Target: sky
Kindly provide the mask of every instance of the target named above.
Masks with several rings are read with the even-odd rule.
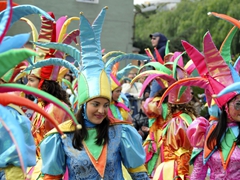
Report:
[[[134,4],[142,4],[147,0],[134,0]]]
[[[143,4],[145,2],[155,3],[158,2],[179,2],[182,0],[134,0],[134,4]]]

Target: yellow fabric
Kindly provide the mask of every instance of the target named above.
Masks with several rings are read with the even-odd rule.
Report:
[[[70,17],[72,18],[68,18],[64,23],[62,27],[58,37],[58,41],[56,42],[60,42],[59,43],[63,41],[64,37],[65,33],[66,35],[67,29],[67,28],[71,22],[71,21],[75,20],[79,21],[81,19],[78,17]]]
[[[176,151],[175,150],[174,154],[180,157],[182,154],[189,152],[190,151],[181,147]]]
[[[120,113],[122,116],[123,120],[129,120],[129,112],[123,109],[124,108],[119,108]]]
[[[41,79],[41,75],[40,77],[41,72],[41,68],[35,68],[37,69],[33,69],[30,74],[32,74]]]
[[[3,169],[5,173],[6,180],[25,180],[25,176],[21,168],[19,167],[13,166],[9,166],[5,168],[3,168]]]
[[[166,88],[169,86],[168,83],[169,82],[161,78],[162,83],[163,83]]]
[[[162,130],[161,129],[157,129],[157,130],[152,133],[154,133],[154,137],[161,137],[162,133]],[[150,136],[149,134],[143,144],[143,147],[150,143],[150,142],[152,142],[147,140],[151,140]],[[157,148],[160,148],[161,144],[162,146],[163,141],[161,140],[159,141],[155,140],[156,145],[157,143]]]
[[[32,31],[32,37],[34,42],[37,42],[38,40],[38,35],[39,37],[38,32],[35,26],[32,22],[33,21],[31,21],[28,19],[23,17],[19,20],[25,21],[30,27]],[[34,43],[33,46],[35,47]]]
[[[20,73],[14,78],[13,82],[15,82],[23,77],[28,75],[28,73],[24,71]]]
[[[71,132],[75,131],[75,125],[74,125],[72,120],[67,120],[69,121],[66,121],[62,123],[58,126],[62,132]],[[46,134],[45,136],[47,136],[51,134],[59,132],[55,129],[57,128],[55,128],[53,129],[47,133]]]
[[[161,179],[160,175],[161,176],[162,175],[162,179],[165,180],[172,180],[174,176],[174,160],[169,161],[165,162],[164,162],[160,164],[157,168],[153,178],[153,180],[156,180]]]
[[[156,97],[151,101],[156,102],[161,100],[161,97]]]
[[[26,115],[25,114],[20,107],[13,104],[8,104],[9,107],[11,107],[17,111],[22,115]]]
[[[124,165],[122,163],[122,172],[124,179],[125,180],[132,180],[132,179],[130,175]]]
[[[27,169],[28,175],[30,177],[32,177],[28,179],[30,180],[34,180],[39,179],[37,180],[42,180],[41,173],[42,161],[40,158],[38,161],[37,159],[37,164],[33,167]],[[35,169],[31,172],[33,173],[31,174],[28,173],[33,169],[31,168]]]
[[[136,168],[128,168],[128,172],[132,173],[143,172],[147,172],[147,171],[144,165],[142,165]]]
[[[111,85],[111,89],[112,91],[119,87],[111,77],[110,76]]]
[[[108,101],[111,102],[111,91],[110,87],[111,88],[109,79],[105,71],[103,69],[100,75],[100,92],[99,96],[105,97],[110,100]]]
[[[64,75],[70,70],[65,67],[61,67],[59,73],[58,74],[57,81],[60,82],[61,82],[61,81],[64,76]]]

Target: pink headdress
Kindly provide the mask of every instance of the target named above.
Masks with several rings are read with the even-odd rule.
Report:
[[[134,83],[135,81],[143,76],[147,76],[140,93],[141,96],[147,86],[151,81],[155,79],[162,88],[167,88],[172,84],[178,81],[179,80],[190,76],[194,69],[194,65],[191,60],[190,62],[186,64],[185,68],[178,65],[179,63],[179,59],[181,62],[181,58],[182,54],[179,54],[177,57],[175,56],[174,62],[170,62],[163,65],[159,63],[155,62],[152,62],[145,65],[145,66],[149,65],[154,67],[156,70],[145,71],[141,73],[133,79],[131,83]],[[189,102],[192,98],[191,91],[190,87],[183,87],[179,86],[181,87],[176,88],[172,91],[169,94],[168,102],[174,104],[181,104]]]
[[[111,85],[111,89],[112,91],[121,86],[120,82],[117,80],[115,76],[111,73],[110,76]]]
[[[191,58],[197,69],[201,78],[190,81],[187,79],[181,82],[181,85],[185,85],[192,86],[196,85],[196,84],[205,89],[205,93],[207,97],[208,104],[210,105],[211,99],[212,99],[212,95],[217,94],[226,87],[235,82],[240,82],[240,78],[239,78],[238,74],[232,66],[227,64],[214,44],[212,40],[211,36],[209,32],[207,32],[204,37],[203,44],[203,54],[197,50],[194,46],[185,41],[182,41],[182,44],[189,56]],[[224,105],[238,93],[236,92],[231,92],[231,93],[224,95],[220,98],[215,99],[216,103],[220,108]],[[171,91],[169,90],[177,87],[177,84],[173,84],[168,91],[164,93],[164,97]],[[201,80],[203,83],[196,82]]]

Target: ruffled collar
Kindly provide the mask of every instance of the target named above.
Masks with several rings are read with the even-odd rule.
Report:
[[[227,125],[227,127],[231,127],[238,126],[238,124],[234,122],[229,122]]]

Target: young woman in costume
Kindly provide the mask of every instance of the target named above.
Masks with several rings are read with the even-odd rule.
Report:
[[[64,71],[61,71],[61,65],[47,65],[48,61],[55,58],[63,58],[65,53],[63,51],[65,50],[60,51],[46,47],[40,46],[42,41],[50,43],[51,42],[61,42],[66,45],[72,42],[72,41],[79,33],[69,35],[68,33],[64,39],[62,34],[65,33],[67,25],[65,24],[69,24],[69,20],[67,20],[67,17],[63,16],[56,21],[56,23],[43,17],[42,18],[42,25],[40,33],[37,40],[39,42],[33,42],[36,47],[37,51],[46,54],[43,58],[34,59],[37,64],[42,67],[31,70],[28,76],[28,81],[27,85],[33,87],[37,88],[50,94],[62,101],[66,106],[71,107],[66,91],[63,90],[59,82],[62,78],[68,69],[66,67]],[[48,121],[37,113],[34,113],[31,118],[32,120],[32,131],[35,141],[36,145],[38,146],[45,134],[53,128],[51,124],[48,123]],[[54,118],[57,124],[59,124],[69,119],[65,112],[56,107],[52,103],[48,103],[38,98],[37,101],[38,105],[42,108]],[[49,12],[49,17],[55,18],[53,13]],[[40,157],[39,147],[37,149],[37,156]]]
[[[190,141],[195,150],[191,162],[195,165],[190,179],[195,179],[204,180],[207,174],[208,168],[210,169],[210,179],[236,179],[240,176],[239,169],[240,155],[239,142],[239,108],[240,97],[238,87],[240,80],[238,72],[239,66],[232,66],[230,62],[231,58],[230,48],[229,47],[236,27],[233,27],[224,42],[220,50],[217,49],[213,42],[209,32],[204,37],[203,49],[203,54],[184,40],[183,45],[188,54],[196,66],[199,73],[205,80],[207,85],[204,89],[207,89],[206,94],[208,98],[208,102],[211,102],[211,97],[217,96],[214,99],[216,105],[222,110],[217,120],[209,121],[202,117],[196,119],[189,127],[187,133]],[[216,14],[218,13],[211,13],[214,15],[221,18],[228,19],[226,15]],[[230,18],[229,22],[234,22],[234,18]],[[238,24],[238,28],[240,23],[236,20],[234,24]],[[199,62],[204,62],[200,66]]]
[[[58,126],[67,134],[63,139],[59,134],[54,131],[50,131],[40,145],[43,163],[42,168],[43,179],[48,179],[52,178],[57,179],[61,179],[67,168],[68,170],[68,177],[70,180],[77,179],[123,179],[121,163],[125,166],[133,179],[148,179],[144,165],[145,155],[141,143],[141,138],[133,127],[127,123],[107,117],[108,110],[111,100],[111,90],[109,77],[104,69],[104,63],[102,59],[100,44],[100,37],[103,21],[105,16],[106,8],[104,8],[91,26],[81,12],[80,15],[80,38],[82,53],[82,63],[83,71],[79,74],[78,81],[78,103],[81,106],[77,114],[77,120],[82,125],[82,129],[76,128],[71,121],[67,121]],[[94,50],[95,53],[90,53]]]

